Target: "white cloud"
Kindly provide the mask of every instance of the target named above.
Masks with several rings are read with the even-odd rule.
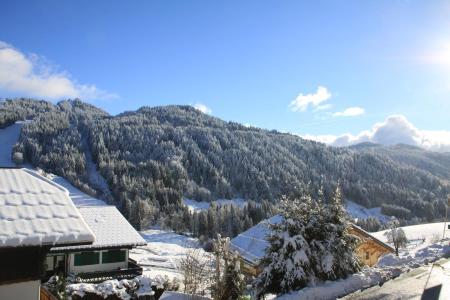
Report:
[[[352,117],[361,115],[365,113],[365,111],[363,108],[359,107],[350,107],[341,112],[337,112],[333,113],[333,116],[336,117]]]
[[[117,95],[108,93],[91,84],[80,84],[74,80],[65,72],[58,72],[43,58],[35,54],[26,55],[5,42],[0,41],[0,90],[11,92],[26,96],[54,99],[71,98],[80,98],[88,100],[95,99],[104,99],[117,98]]]
[[[330,135],[318,135],[320,136],[306,135],[301,137],[322,142],[336,146],[347,146],[363,142],[371,142],[384,145],[405,144],[421,147],[428,150],[443,152],[450,152],[450,131],[440,131],[420,130],[407,120],[405,116],[401,115],[391,115],[384,121],[376,124],[369,130],[363,131],[357,135],[353,135],[349,133],[338,136]]]
[[[316,93],[310,94],[304,94],[300,93],[296,98],[296,99],[291,102],[290,105],[291,110],[296,111],[305,111],[310,105],[313,107],[317,107],[321,105],[321,103],[322,103],[330,99],[332,95],[331,94],[326,87],[320,86],[317,89]]]
[[[314,110],[314,112],[320,111],[327,110],[332,108],[332,104],[325,104],[317,106]]]
[[[208,107],[206,105],[199,103],[197,103],[192,106],[203,113],[207,114],[211,114],[212,112],[212,110]]]

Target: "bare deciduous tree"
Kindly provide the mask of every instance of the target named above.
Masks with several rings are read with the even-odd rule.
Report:
[[[200,249],[191,249],[187,251],[185,258],[181,259],[180,264],[180,268],[182,272],[183,276],[184,292],[193,295],[198,294],[205,295],[206,291],[207,291],[210,284],[211,266],[211,260],[203,255]]]

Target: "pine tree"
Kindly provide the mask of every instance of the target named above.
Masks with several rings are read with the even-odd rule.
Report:
[[[241,274],[240,265],[240,261],[237,255],[232,254],[225,270],[224,279],[224,292],[220,300],[234,300],[239,298],[242,294],[244,287],[243,275]]]
[[[351,223],[348,215],[342,202],[342,195],[339,187],[337,187],[334,194],[330,199],[329,203],[324,208],[324,218],[322,222],[323,231],[326,235],[323,241],[324,245],[324,251],[321,258],[322,276],[320,276],[322,280],[333,280],[339,278],[343,278],[350,274],[354,273],[359,270],[360,266],[359,260],[355,254],[359,241],[357,237],[349,233]]]
[[[310,196],[302,196],[291,199],[283,198],[280,207],[281,222],[271,226],[271,233],[268,239],[269,246],[262,260],[263,270],[256,282],[258,298],[267,293],[280,294],[303,288],[308,285],[313,285],[320,281],[333,280],[344,277],[359,270],[360,265],[355,250],[358,244],[357,237],[349,234],[350,224],[344,207],[341,202],[341,194],[338,188],[333,196],[325,205],[322,191],[318,191],[319,197],[313,201]]]
[[[304,196],[300,198],[289,199],[284,197],[280,201],[280,213],[283,220],[279,223],[271,225],[271,233],[268,238],[269,246],[262,260],[262,265],[265,267],[256,282],[257,290],[257,296],[260,297],[265,293],[273,293],[278,294],[287,292],[304,287],[315,277],[311,263],[309,259],[312,253],[307,240],[304,238],[310,220],[317,211],[315,206],[309,196]]]

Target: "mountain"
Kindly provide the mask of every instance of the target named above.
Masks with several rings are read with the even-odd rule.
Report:
[[[357,151],[386,156],[393,160],[406,166],[410,166],[427,171],[447,181],[450,177],[450,153],[431,152],[415,146],[401,144],[390,146],[383,146],[378,144],[366,143],[362,143],[349,147],[352,149]]]
[[[249,127],[233,122],[229,122],[204,114],[190,106],[147,107],[113,116],[93,106],[77,100],[62,101],[57,104],[27,99],[11,99],[0,102],[0,128],[19,120],[31,120],[23,125],[19,141],[14,148],[13,156],[17,163],[26,162],[66,178],[85,191],[107,199],[117,205],[138,228],[144,218],[159,219],[169,215],[173,222],[178,211],[183,210],[182,197],[203,201],[221,198],[239,198],[275,202],[283,195],[306,191],[317,194],[322,186],[325,195],[331,194],[337,184],[341,185],[345,197],[367,207],[382,207],[383,213],[406,219],[430,220],[444,216],[446,196],[450,191],[449,155],[429,152],[419,149],[411,149],[404,146],[386,147],[374,145],[354,146],[350,148],[336,148],[289,134]],[[92,180],[99,177],[103,180]]]

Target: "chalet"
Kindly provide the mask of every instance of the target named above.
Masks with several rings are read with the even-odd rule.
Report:
[[[379,258],[383,255],[390,253],[394,253],[395,249],[389,245],[383,242],[377,238],[373,235],[364,230],[358,226],[352,224],[350,231],[350,233],[355,235],[359,237],[361,241],[356,251],[361,260],[365,265],[372,266],[376,264]]]
[[[47,278],[59,272],[65,275],[74,274],[78,282],[99,282],[110,279],[122,279],[133,278],[142,274],[142,268],[129,258],[129,250],[134,247],[142,245],[146,245],[146,242],[114,206],[104,205],[98,205],[94,206],[84,206],[78,207],[79,212],[94,234],[96,238],[93,244],[87,245],[52,247],[46,257],[45,264]]]
[[[95,240],[94,235],[69,197],[67,190],[56,185],[45,178],[31,171],[25,169],[5,168],[0,168],[0,299],[4,300],[15,299],[40,299],[40,281],[44,271],[44,260],[52,247],[68,247],[92,244]]]
[[[270,224],[276,224],[282,221],[282,217],[277,215],[259,223],[231,240],[230,250],[238,253],[241,259],[243,272],[249,276],[256,276],[261,272],[260,259],[264,256],[268,243],[266,238],[270,233]],[[352,223],[350,233],[359,237],[361,241],[356,251],[362,262],[369,266],[373,266],[383,254],[394,253],[394,249],[387,244],[381,241],[369,233]]]

